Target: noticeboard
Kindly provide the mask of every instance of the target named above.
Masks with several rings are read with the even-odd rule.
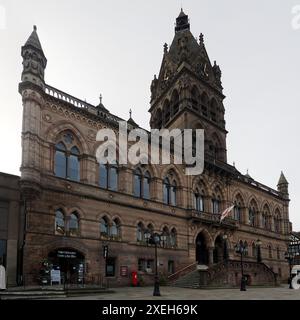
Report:
[[[128,275],[128,266],[120,266],[120,276],[125,277],[129,276]]]

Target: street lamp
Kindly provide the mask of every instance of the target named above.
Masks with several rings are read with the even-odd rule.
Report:
[[[262,243],[260,239],[257,239],[256,243],[257,253],[257,262],[260,263],[262,262],[261,253],[261,247]]]
[[[144,234],[147,244],[154,244],[155,248],[155,276],[154,287],[153,296],[161,296],[160,291],[159,285],[158,266],[157,249],[158,243],[159,245],[161,241],[164,242],[166,241],[167,237],[164,233],[160,235],[157,233],[152,233],[151,231],[147,230],[146,231]]]
[[[223,252],[224,260],[227,264],[229,258],[227,244],[227,238],[228,238],[227,234],[224,234],[223,237],[224,253]]]
[[[243,255],[246,255],[248,251],[248,246],[241,241],[235,245],[235,252],[239,254],[240,254],[241,258],[241,284],[240,291],[246,291],[246,280],[244,276],[243,263]]]
[[[286,251],[285,254],[285,259],[288,261],[289,265],[289,289],[293,289],[292,284],[292,263],[294,258],[294,254],[290,248],[289,246],[287,253]]]

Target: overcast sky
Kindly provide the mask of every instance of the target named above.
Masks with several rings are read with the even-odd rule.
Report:
[[[292,26],[292,8],[300,4],[300,0],[253,0],[249,1],[231,0],[222,1],[210,0],[193,1],[183,0],[118,0],[84,0],[53,0],[49,1],[33,0],[0,0],[0,132],[1,155],[0,160],[0,171],[19,175],[21,159],[21,134],[22,112],[21,98],[17,90],[22,70],[21,47],[30,35],[34,23],[38,28],[38,34],[48,61],[45,77],[47,83],[93,104],[98,104],[100,92],[103,94],[103,103],[111,112],[127,119],[129,109],[133,108],[133,119],[144,128],[149,128],[149,113],[150,86],[153,75],[159,72],[165,42],[170,44],[174,35],[174,22],[180,11],[181,2],[190,19],[191,30],[196,38],[202,32],[205,37],[205,44],[211,61],[216,60],[222,69],[224,92],[227,97],[225,102],[228,137],[228,162],[236,162],[236,167],[244,174],[248,168],[251,177],[275,189],[282,169],[290,183],[290,216],[295,231],[300,229],[300,173],[299,166],[300,96],[299,84],[300,58],[300,29]]]

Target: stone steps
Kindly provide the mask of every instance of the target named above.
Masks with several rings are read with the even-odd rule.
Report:
[[[24,300],[47,299],[51,299],[56,298],[54,299],[65,298],[71,296],[93,295],[107,293],[113,293],[115,291],[102,288],[72,288],[65,290],[62,288],[57,288],[43,289],[35,288],[33,289],[9,290],[0,292],[0,300]]]

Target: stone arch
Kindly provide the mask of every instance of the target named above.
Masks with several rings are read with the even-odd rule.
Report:
[[[233,202],[237,200],[240,200],[243,207],[245,207],[245,197],[243,193],[240,189],[237,189],[233,192],[232,197]]]
[[[246,203],[247,207],[250,207],[252,203],[254,203],[256,207],[256,210],[259,211],[259,202],[256,196],[254,195],[250,195],[248,198],[247,202]]]
[[[226,200],[226,193],[223,186],[218,182],[217,181],[213,181],[210,186],[210,188],[208,188],[209,192],[209,196],[211,197],[217,192],[219,192],[221,196],[221,200]]]
[[[49,242],[51,243],[48,242],[44,244],[44,251],[47,256],[48,254],[48,253],[55,250],[55,249],[62,248],[72,248],[81,253],[86,257],[88,255],[88,251],[89,251],[87,247],[84,243],[73,238],[67,238],[63,237],[65,238],[60,238],[56,240]]]
[[[112,216],[111,221],[114,221],[116,218],[120,223],[121,226],[122,224],[122,220],[119,215],[116,214]]]
[[[214,246],[214,242],[212,237],[211,235],[206,228],[202,227],[204,228],[197,229],[194,233],[193,239],[193,243],[195,243],[198,235],[201,233],[203,233],[204,236],[209,246],[209,247],[213,247]]]
[[[167,176],[169,172],[174,172],[175,176],[176,181],[177,179],[178,185],[179,186],[184,186],[183,179],[182,175],[179,170],[175,165],[171,164],[167,166],[164,166],[162,172],[161,170],[161,175],[160,175],[163,180],[166,176]]]
[[[86,217],[84,216],[86,216],[84,211],[80,208],[77,206],[72,206],[74,207],[70,207],[67,211],[67,215],[71,215],[73,212],[77,212],[79,216],[78,218],[81,219]]]
[[[56,143],[56,139],[58,135],[64,131],[70,130],[78,141],[80,145],[79,147],[81,148],[81,152],[85,154],[91,154],[91,151],[82,133],[74,124],[69,122],[65,120],[62,120],[50,126],[45,133],[46,140],[54,144]]]
[[[197,187],[198,189],[200,185],[201,187],[202,185],[202,188],[200,188],[204,190],[204,194],[207,195],[209,193],[209,189],[208,184],[205,178],[200,176],[197,176],[193,178],[192,185],[192,190],[195,191]]]
[[[269,213],[271,213],[270,204],[267,200],[263,200],[265,201],[261,202],[260,211],[262,212],[265,210],[263,209],[267,207],[269,211]]]
[[[111,215],[107,212],[104,212],[97,214],[97,221],[99,222],[103,217],[107,217],[108,220],[111,221]]]

